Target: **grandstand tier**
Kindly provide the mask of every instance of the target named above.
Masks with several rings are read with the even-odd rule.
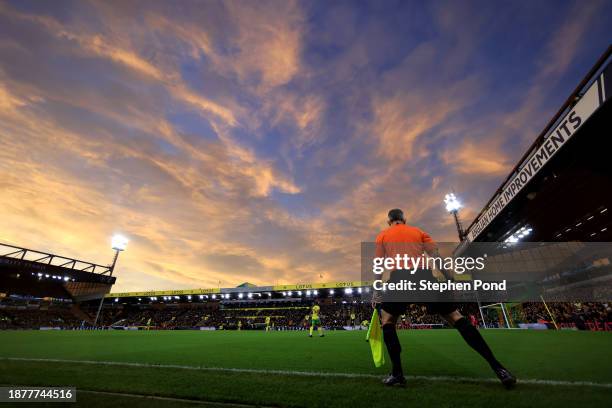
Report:
[[[612,191],[609,187],[612,183],[612,163],[607,156],[612,147],[612,141],[609,136],[612,123],[612,46],[605,52],[570,95],[507,177],[466,231],[466,239],[462,242],[459,252],[474,242],[496,242],[516,238],[517,232],[526,227],[531,229],[528,239],[534,242],[569,241],[612,242]]]

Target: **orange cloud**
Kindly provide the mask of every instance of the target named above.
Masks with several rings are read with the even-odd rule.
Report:
[[[444,152],[442,157],[447,165],[451,166],[454,172],[470,175],[502,176],[507,174],[511,169],[513,165],[507,156],[502,153],[502,149],[489,142],[481,143],[477,143],[470,141],[465,141],[456,147]]]

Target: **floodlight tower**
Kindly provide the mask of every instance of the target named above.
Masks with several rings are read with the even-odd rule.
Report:
[[[465,237],[465,233],[461,224],[458,217],[458,212],[463,206],[457,198],[454,193],[450,193],[445,195],[444,202],[446,206],[446,210],[453,215],[455,222],[458,234],[460,241],[462,241]]]
[[[111,240],[111,246],[115,253],[112,264],[109,269],[110,273],[109,277],[112,276],[118,259],[119,253],[125,250],[127,246],[128,239],[122,235],[116,233]],[[102,296],[96,315],[94,323],[94,327],[97,327],[99,317],[103,304],[104,296]]]

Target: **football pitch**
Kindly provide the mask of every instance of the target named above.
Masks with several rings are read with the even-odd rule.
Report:
[[[514,390],[505,390],[493,376],[485,362],[467,346],[454,330],[407,330],[399,332],[403,349],[404,369],[408,377],[408,386],[403,389],[382,387],[380,380],[390,369],[389,362],[384,368],[374,368],[364,331],[346,332],[327,332],[324,338],[308,338],[305,332],[221,331],[0,331],[0,385],[64,385],[77,387],[77,405],[90,407],[111,405],[135,407],[180,406],[234,406],[357,407],[410,406],[429,407],[472,406],[481,407],[610,406],[612,399],[612,334],[603,332],[486,330],[482,333],[500,360],[518,377],[519,382]]]

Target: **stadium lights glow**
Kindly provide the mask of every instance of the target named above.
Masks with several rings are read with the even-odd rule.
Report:
[[[117,298],[116,297],[114,301],[117,302],[120,300]]]
[[[178,300],[181,298],[178,296],[174,296],[174,299]]]
[[[445,195],[444,202],[446,206],[446,210],[450,213],[455,212],[462,208],[462,204],[460,202],[454,194],[455,193],[450,193]]]
[[[112,238],[111,242],[112,246],[112,249],[118,251],[124,251],[126,248],[128,243],[128,239],[122,235],[118,234],[115,234]]]
[[[318,295],[318,290],[314,290],[313,293],[313,295],[316,295],[314,296]]]
[[[335,292],[332,288],[329,292],[330,295],[333,295]]]
[[[311,291],[309,290],[306,291],[306,296],[311,296]]]
[[[302,296],[302,292],[300,291],[298,291],[297,294],[298,296]]]
[[[358,288],[358,293],[360,293],[361,295],[362,291],[362,288],[360,288],[362,287]]]
[[[292,296],[292,292],[290,291],[288,291],[287,294],[288,296]]]
[[[213,301],[215,298],[216,300],[216,296],[214,293],[212,296]]]
[[[351,294],[353,293],[353,289],[351,288],[345,288],[344,292],[346,293],[344,294]]]
[[[504,242],[513,244],[518,242],[529,235],[530,235],[533,230],[532,228],[527,226],[523,226],[517,231],[508,237]],[[568,228],[568,230],[566,232],[570,230]]]
[[[253,295],[252,293],[248,293],[247,297],[250,299],[254,296]]]
[[[242,299],[243,298],[243,294],[241,293],[239,293],[238,296],[239,299]]]
[[[70,278],[68,276],[64,276],[63,279],[63,280],[67,282],[67,280],[68,282]]]
[[[190,296],[189,294],[187,297],[188,300],[191,300],[192,298],[191,294]]]
[[[271,292],[267,292],[267,296],[271,297],[272,296]]]

